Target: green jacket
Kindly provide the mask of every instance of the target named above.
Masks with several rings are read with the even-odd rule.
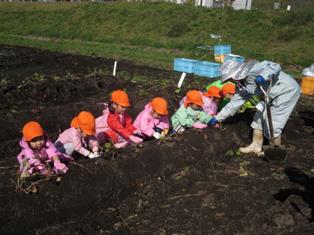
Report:
[[[222,82],[220,79],[216,81],[209,84],[206,88],[207,91],[210,87],[215,86],[219,88],[219,89],[223,89],[221,88],[226,84],[230,84],[228,83],[233,84],[235,83],[229,82],[222,83]]]
[[[223,85],[226,85],[224,84],[223,84],[221,80],[220,79],[216,81],[209,84],[206,88],[207,91],[210,87],[215,86],[219,88],[220,89],[222,89]]]
[[[224,97],[220,102],[218,106],[218,111],[220,111],[226,104],[230,102],[230,99]]]
[[[203,123],[206,124],[208,123],[211,118],[211,116],[207,114],[203,111],[196,111],[189,107],[186,108],[183,103],[180,107],[171,118],[171,120],[173,128],[175,128],[179,126],[180,125],[184,127],[192,127],[193,124],[198,121]]]

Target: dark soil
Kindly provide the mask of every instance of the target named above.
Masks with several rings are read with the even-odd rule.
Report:
[[[54,141],[60,130],[67,128],[73,116],[83,109],[89,110],[97,116],[101,114],[102,107],[101,103],[107,100],[111,91],[120,88],[126,89],[133,104],[129,113],[134,117],[153,96],[163,96],[169,100],[171,114],[186,90],[190,88],[201,88],[209,81],[196,77],[188,77],[183,85],[182,93],[174,93],[179,76],[178,73],[140,66],[124,61],[118,62],[118,73],[116,77],[111,76],[114,60],[57,53],[22,47],[0,46],[0,172],[1,176],[0,185],[0,234],[313,234],[314,181],[311,170],[314,166],[313,116],[314,99],[302,97],[285,130],[283,138],[289,150],[287,160],[283,163],[267,162],[252,156],[237,156],[235,149],[250,142],[250,121],[253,113],[236,115],[226,123],[223,130],[209,128],[201,131],[189,130],[182,135],[169,137],[165,142],[147,141],[140,147],[131,146],[125,149],[112,151],[110,156],[115,155],[114,159],[101,158],[94,160],[79,158],[77,162],[82,166],[70,165],[70,170],[59,185],[53,181],[39,183],[39,193],[29,194],[15,191],[17,164],[15,156],[19,153],[18,141],[21,136],[21,128],[26,121],[34,119],[40,122]]]

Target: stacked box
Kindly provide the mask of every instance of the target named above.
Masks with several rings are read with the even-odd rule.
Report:
[[[195,64],[199,61],[190,59],[182,58],[175,58],[174,61],[174,71],[189,73],[194,73],[194,68]]]
[[[314,77],[306,76],[307,77],[303,77],[301,84],[301,89],[303,94],[311,96],[314,96]]]
[[[220,65],[221,64],[210,62],[204,61],[200,61],[195,65],[194,69],[194,73],[197,75],[210,78],[214,78],[219,77],[221,76]]]
[[[231,54],[231,45],[227,44],[223,45],[215,45],[214,48],[214,55],[218,55]]]

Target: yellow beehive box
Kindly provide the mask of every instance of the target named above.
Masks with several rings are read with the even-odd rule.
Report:
[[[314,77],[307,76],[302,79],[301,86],[302,94],[313,96],[314,96]]]

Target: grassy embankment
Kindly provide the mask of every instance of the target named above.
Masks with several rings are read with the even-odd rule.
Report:
[[[240,54],[248,58],[261,60],[266,59],[273,60],[285,65],[291,72],[298,73],[302,67],[310,65],[314,58],[314,11],[312,7],[302,8],[291,12],[266,10],[240,11],[234,11],[230,9],[210,9],[195,7],[191,5],[181,5],[162,3],[128,3],[118,2],[114,3],[55,3],[51,4],[29,3],[0,3],[0,44],[24,45],[53,50],[92,55],[97,55],[109,58],[125,59],[138,63],[171,69],[173,58],[178,57],[187,57],[199,59],[213,60],[212,55],[195,48],[201,45],[214,45],[217,41],[209,39],[209,33],[222,34],[223,42],[232,44],[234,53]]]

